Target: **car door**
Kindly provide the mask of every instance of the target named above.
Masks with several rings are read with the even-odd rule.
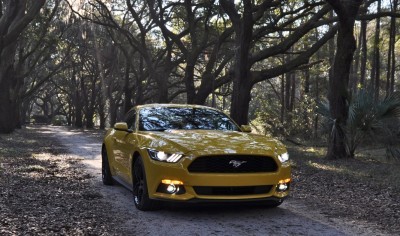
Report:
[[[114,129],[111,140],[112,142],[112,148],[114,160],[112,162],[112,166],[114,170],[116,176],[114,177],[122,178],[123,176],[123,167],[120,165],[124,162],[122,160],[124,155],[122,147],[124,142],[125,137],[127,134],[127,132]]]
[[[132,110],[127,113],[125,120],[130,130],[134,132],[125,132],[119,136],[118,141],[119,156],[115,159],[118,162],[119,174],[121,178],[122,178],[124,182],[131,183],[131,177],[130,159],[133,154],[136,137],[136,119],[137,119],[135,110]]]

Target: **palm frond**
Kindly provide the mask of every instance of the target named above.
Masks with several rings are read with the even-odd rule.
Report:
[[[375,101],[372,90],[368,90],[359,90],[355,95],[354,93],[349,103],[347,123],[343,128],[346,135],[346,144],[349,148],[350,153],[353,153],[361,142],[366,139],[374,139],[378,140],[386,145],[392,145],[392,140],[396,139],[395,137],[398,133],[397,129],[389,126],[399,127],[398,121],[394,122],[392,118],[400,118],[400,92],[395,92],[390,94],[381,101]],[[329,103],[325,101],[317,102],[317,107],[316,111],[323,116],[328,118],[332,121],[334,121],[329,111]],[[388,156],[398,156],[398,150],[391,149]]]
[[[374,114],[374,102],[373,98],[368,90],[361,90],[355,94],[350,102],[349,107],[348,113],[347,126],[351,128],[357,128],[362,130],[366,130],[373,121],[374,117],[373,112]]]
[[[400,117],[400,92],[395,92],[390,94],[382,101],[377,105],[377,116],[381,119],[397,117]]]
[[[326,100],[322,100],[320,101],[316,101],[316,113],[320,114],[321,115],[326,118],[331,119],[332,119],[329,106],[329,102]]]
[[[386,148],[386,157],[389,159],[395,159],[400,160],[400,149],[392,146],[390,146]]]

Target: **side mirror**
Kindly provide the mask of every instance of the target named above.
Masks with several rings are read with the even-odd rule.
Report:
[[[250,125],[241,125],[241,129],[243,132],[250,133],[252,130]]]
[[[119,122],[114,125],[114,129],[120,131],[124,131],[130,133],[133,131],[129,129],[128,130],[128,126],[126,122]]]

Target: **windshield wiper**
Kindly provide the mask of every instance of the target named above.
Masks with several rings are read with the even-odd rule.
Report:
[[[168,129],[162,128],[158,128],[160,129],[156,129],[146,130],[147,131],[161,131],[161,132],[166,130]]]

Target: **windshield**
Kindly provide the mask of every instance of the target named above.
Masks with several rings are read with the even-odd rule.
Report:
[[[233,121],[223,113],[212,109],[202,108],[171,107],[154,107],[150,108],[144,108],[140,110],[139,117],[139,129],[146,131],[163,131],[169,129],[179,129],[190,130],[194,129],[215,130],[224,130],[239,131],[239,129]]]

